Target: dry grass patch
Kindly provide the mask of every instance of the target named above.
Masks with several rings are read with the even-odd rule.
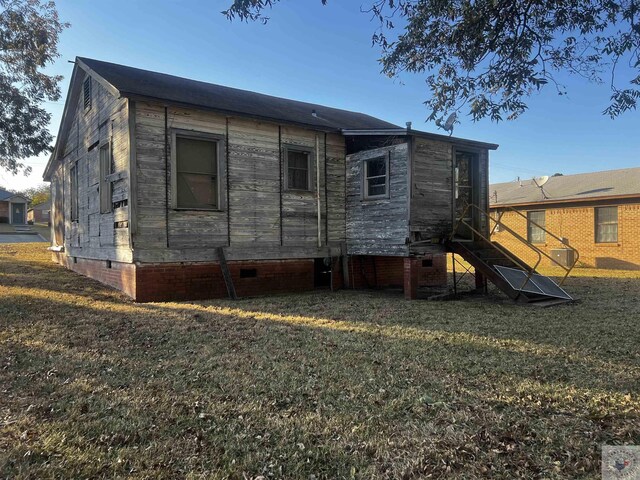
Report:
[[[408,302],[385,292],[324,292],[240,300],[136,305],[119,293],[51,264],[42,244],[0,245],[0,477],[14,478],[274,478],[598,478],[601,443],[640,443],[640,314],[638,278],[571,278],[568,287],[583,303],[541,310],[500,301]]]

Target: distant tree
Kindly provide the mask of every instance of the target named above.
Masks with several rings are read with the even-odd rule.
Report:
[[[31,205],[38,205],[44,203],[50,199],[50,186],[42,182],[40,185],[26,189],[20,192],[24,196],[31,199]]]
[[[398,76],[401,72],[424,73],[431,96],[425,103],[431,112],[428,118],[440,125],[451,112],[467,111],[474,121],[486,117],[496,121],[516,118],[528,109],[525,101],[531,94],[549,84],[553,85],[560,96],[566,93],[565,87],[557,80],[557,73],[568,72],[598,83],[608,82],[611,92],[611,102],[602,112],[612,118],[636,107],[640,97],[640,0],[451,0],[370,0],[363,11],[369,13],[378,24],[372,41],[382,49],[382,72],[391,77]],[[263,10],[273,7],[280,0],[234,0],[228,9],[222,12],[228,19],[268,22]],[[616,78],[617,66],[624,62],[631,68],[632,78],[623,80],[624,86]]]
[[[53,1],[27,0],[0,0],[0,167],[14,174],[22,171],[26,174],[30,173],[31,167],[25,165],[22,160],[49,151],[52,136],[47,129],[51,116],[43,107],[43,101],[57,101],[61,94],[59,84],[62,77],[43,73],[42,69],[55,60],[59,55],[57,48],[59,33],[69,25],[60,21]]]

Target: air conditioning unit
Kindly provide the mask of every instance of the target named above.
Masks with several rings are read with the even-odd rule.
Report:
[[[552,265],[556,265],[559,264],[566,267],[571,267],[575,260],[574,254],[574,250],[566,248],[561,248],[557,249],[551,249],[550,255],[557,263],[552,262]]]

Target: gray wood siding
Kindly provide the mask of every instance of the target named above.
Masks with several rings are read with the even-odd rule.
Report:
[[[72,126],[66,138],[62,161],[55,174],[55,181],[52,185],[57,195],[62,195],[64,202],[64,246],[68,255],[96,259],[114,260],[126,262],[132,261],[132,254],[129,242],[128,219],[128,206],[120,207],[109,213],[100,214],[99,193],[99,174],[100,170],[99,155],[100,147],[111,141],[113,172],[119,174],[120,178],[112,182],[113,202],[128,200],[128,181],[129,147],[126,99],[118,99],[101,86],[97,81],[92,80],[92,107],[85,111],[81,96],[73,115]],[[78,221],[71,222],[70,170],[74,164],[78,167]],[[55,238],[62,238],[61,232],[56,232]],[[123,222],[116,229],[115,222]]]
[[[136,213],[137,219],[134,240],[135,260],[143,262],[184,261],[208,261],[217,259],[215,247],[225,246],[227,259],[292,258],[316,257],[329,255],[329,246],[334,247],[333,255],[345,237],[344,167],[345,157],[344,139],[339,135],[327,134],[327,188],[325,193],[325,160],[324,133],[300,128],[233,117],[228,118],[216,113],[171,107],[167,109],[167,124],[169,133],[174,129],[213,134],[223,138],[225,145],[223,152],[226,168],[220,175],[220,189],[229,203],[219,211],[201,211],[179,210],[172,208],[172,191],[166,187],[171,185],[172,168],[165,169],[165,111],[161,104],[136,102],[135,130],[137,193]],[[317,134],[319,142],[320,172],[321,249],[317,245],[317,205],[315,192],[284,191],[284,157],[280,147],[288,145],[305,147],[315,152]],[[172,140],[169,134],[168,153],[171,159]]]
[[[408,247],[406,243],[409,234],[408,225],[408,170],[409,156],[408,143],[359,152],[347,157],[347,251],[349,255],[375,255],[404,256],[408,254]],[[363,161],[380,156],[389,156],[389,198],[373,199],[363,199],[362,190]]]
[[[450,143],[418,138],[414,138],[412,152],[411,175],[410,231],[413,241],[428,241],[434,238],[442,239],[448,237],[454,228],[453,183],[453,163],[456,149],[477,153],[477,164],[472,167],[479,173],[475,179],[474,203],[486,211],[488,207],[488,151],[468,148]],[[411,253],[424,253],[443,250],[440,244],[430,244],[426,242],[411,247]],[[481,217],[477,219],[479,228],[486,230],[486,219]]]
[[[452,219],[453,211],[453,182],[452,176],[453,146],[448,143],[417,138],[413,140],[411,186],[410,229],[416,239],[429,240],[433,237],[441,237],[450,233],[453,227]]]

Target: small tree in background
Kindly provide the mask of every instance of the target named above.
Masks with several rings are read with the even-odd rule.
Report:
[[[597,83],[607,83],[611,90],[611,103],[602,111],[613,119],[626,111],[635,109],[640,98],[640,2],[636,0],[450,0],[370,0],[364,11],[372,15],[379,25],[373,36],[373,43],[382,49],[382,72],[393,78],[404,72],[424,74],[431,96],[425,103],[431,112],[428,118],[440,126],[448,113],[465,111],[475,120],[487,117],[493,120],[515,119],[527,109],[526,100],[531,94],[551,84],[561,96],[567,92],[557,78],[559,73],[566,72],[580,76]],[[280,0],[235,0],[223,14],[231,19],[268,22],[263,10],[273,7]],[[625,64],[631,69],[631,78],[617,79],[618,66]]]
[[[14,174],[22,171],[26,174],[30,174],[31,168],[22,163],[23,159],[50,151],[52,136],[48,129],[51,116],[43,107],[44,101],[57,101],[61,94],[59,84],[62,77],[43,73],[43,69],[54,61],[59,55],[57,48],[59,34],[69,25],[60,21],[53,1],[27,0],[0,0],[0,167]]]
[[[31,200],[30,205],[33,206],[41,204],[47,202],[50,198],[50,188],[48,184],[42,183],[40,185],[26,189],[19,193]]]

